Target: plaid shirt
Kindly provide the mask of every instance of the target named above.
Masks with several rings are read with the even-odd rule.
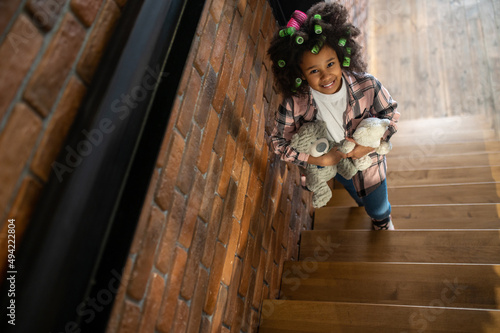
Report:
[[[345,137],[351,137],[359,123],[365,118],[372,117],[385,118],[390,120],[390,125],[383,138],[386,142],[397,131],[396,124],[400,115],[397,111],[397,102],[393,100],[389,93],[375,77],[366,73],[357,78],[345,71],[343,76],[348,86],[348,104],[343,116]],[[308,154],[298,152],[289,145],[292,137],[305,122],[315,121],[318,109],[310,91],[306,96],[293,96],[284,100],[279,108],[275,118],[275,127],[271,135],[271,145],[275,153],[279,155],[282,160],[293,163],[303,168],[307,167]],[[386,163],[385,156],[380,156],[375,153],[371,153],[372,165],[367,169],[356,174],[353,178],[354,185],[360,197],[366,196],[378,187],[386,177]]]

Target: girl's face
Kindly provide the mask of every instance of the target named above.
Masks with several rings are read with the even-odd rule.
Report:
[[[337,92],[340,90],[342,82],[342,70],[335,50],[325,44],[317,55],[309,51],[306,51],[303,56],[300,66],[305,80],[306,80],[311,88],[325,94],[332,94]]]

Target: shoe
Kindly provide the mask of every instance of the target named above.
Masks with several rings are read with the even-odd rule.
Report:
[[[379,221],[372,219],[372,229],[375,230],[395,230],[392,220],[391,215],[383,220]]]

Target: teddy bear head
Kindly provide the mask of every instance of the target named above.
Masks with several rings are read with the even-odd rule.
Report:
[[[357,127],[353,135],[353,137],[357,144],[364,146],[375,148],[379,148],[381,139],[388,128],[390,123],[389,119],[382,119],[373,117],[363,119]]]
[[[331,145],[327,139],[327,132],[326,125],[324,121],[317,121],[313,122],[305,123],[299,130],[292,138],[290,144],[300,153],[306,153],[316,157],[320,156],[326,153],[329,149]]]

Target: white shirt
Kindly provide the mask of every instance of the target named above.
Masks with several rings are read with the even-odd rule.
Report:
[[[347,95],[346,82],[342,76],[342,85],[339,91],[333,94],[324,94],[311,88],[313,97],[318,108],[317,119],[325,121],[326,125],[327,125],[328,139],[338,143],[345,138],[343,123],[344,123],[343,116],[347,106]]]

